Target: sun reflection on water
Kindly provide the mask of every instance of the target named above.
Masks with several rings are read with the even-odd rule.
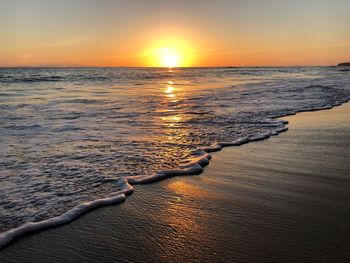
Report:
[[[173,87],[174,83],[173,81],[168,81],[166,87],[163,91],[164,94],[166,99],[165,101],[165,105],[167,105],[168,109],[163,109],[163,112],[174,112],[174,114],[160,117],[160,118],[166,126],[170,127],[174,127],[176,123],[177,123],[181,122],[182,118],[182,117],[174,107],[177,105],[168,104],[169,102],[171,103],[175,103],[179,100],[173,99],[177,97],[176,93],[175,95],[176,90],[174,86]]]
[[[160,90],[162,99],[162,103],[158,104],[160,108],[156,111],[160,114],[158,119],[160,127],[162,127],[162,133],[164,136],[164,142],[174,144],[183,142],[186,138],[187,134],[187,130],[183,130],[184,120],[184,109],[180,102],[183,95],[182,90],[175,86],[174,81],[166,81]],[[175,155],[178,153],[174,153]]]
[[[164,92],[165,93],[169,94],[173,93],[174,89],[174,87],[173,87],[169,85],[168,85]]]
[[[165,122],[165,123],[174,125],[174,123],[177,123],[181,121],[182,119],[183,118],[179,115],[174,115],[170,116],[165,116],[160,118]]]

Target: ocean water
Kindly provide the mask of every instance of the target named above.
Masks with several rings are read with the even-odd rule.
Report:
[[[277,67],[273,68],[196,68],[176,69],[118,68],[0,68],[0,234],[0,246],[21,233],[28,232],[30,228],[38,229],[41,221],[55,226],[56,221],[48,221],[58,217],[66,223],[88,207],[121,200],[107,199],[121,193],[125,184],[120,184],[121,178],[130,183],[144,183],[157,176],[161,178],[171,175],[198,173],[210,157],[207,152],[218,150],[223,146],[267,138],[285,130],[286,123],[274,118],[302,111],[325,109],[350,100],[350,71],[335,67]],[[29,222],[39,222],[35,225]],[[84,207],[78,205],[84,203]]]

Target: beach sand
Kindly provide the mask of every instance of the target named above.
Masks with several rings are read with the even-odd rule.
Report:
[[[288,132],[273,137],[268,140],[251,143],[238,147],[229,147],[213,154],[213,159],[202,175],[178,177],[155,183],[135,187],[135,192],[122,205],[104,207],[91,212],[75,221],[67,225],[26,236],[10,244],[0,251],[0,262],[204,262],[350,262],[350,103],[330,110],[304,113],[284,118],[290,121]]]

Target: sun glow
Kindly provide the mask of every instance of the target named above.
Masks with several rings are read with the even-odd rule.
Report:
[[[175,67],[179,65],[180,59],[179,55],[172,53],[164,53],[166,54],[162,55],[162,64],[166,67]]]
[[[173,48],[165,47],[167,48],[160,48],[156,49],[155,56],[157,66],[164,67],[172,68],[174,67],[178,67],[182,66],[182,60],[183,60],[181,52]]]
[[[165,67],[169,68],[180,67],[185,67],[192,66],[193,60],[193,53],[188,45],[183,42],[172,40],[173,41],[167,40],[169,41],[161,41],[153,45],[155,47],[150,49],[145,52],[145,55],[148,61],[150,66],[157,67]]]

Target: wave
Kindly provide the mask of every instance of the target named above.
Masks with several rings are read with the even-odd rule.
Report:
[[[66,224],[88,212],[99,207],[108,205],[117,204],[125,201],[127,196],[133,193],[134,190],[133,185],[140,184],[145,184],[176,176],[191,175],[197,175],[203,172],[203,170],[209,163],[211,159],[211,153],[219,151],[226,147],[235,146],[240,146],[247,143],[259,141],[267,139],[271,137],[287,131],[287,127],[288,121],[279,118],[295,114],[301,112],[331,109],[350,100],[346,97],[342,101],[338,101],[331,105],[327,105],[316,108],[302,109],[290,112],[285,112],[279,115],[270,116],[265,122],[275,125],[278,124],[281,126],[272,131],[245,136],[231,142],[222,142],[206,147],[197,148],[194,152],[195,158],[188,163],[181,166],[177,169],[171,170],[165,170],[159,171],[155,174],[146,176],[129,176],[121,178],[116,182],[116,187],[120,188],[113,196],[82,203],[76,206],[59,216],[37,222],[30,222],[16,228],[0,233],[0,249],[4,247],[17,238],[27,234]]]
[[[51,130],[54,132],[59,132],[57,133],[66,132],[71,132],[85,130],[82,128],[71,125],[66,125],[61,127],[59,127]]]
[[[59,216],[55,217],[45,220],[37,222],[30,222],[23,225],[0,234],[0,248],[4,246],[10,242],[14,239],[20,236],[37,231],[49,228],[56,227],[68,223],[84,214],[89,211],[97,207],[115,204],[125,201],[126,195],[131,194],[133,190],[132,186],[128,184],[124,181],[120,180],[117,185],[122,189],[115,194],[114,196],[110,197],[82,203],[76,206],[75,207]]]
[[[5,126],[4,128],[11,130],[36,130],[44,128],[41,125],[37,124],[31,124],[29,125],[15,125]]]
[[[4,77],[0,78],[0,82],[11,83],[18,83],[22,82],[26,83],[35,82],[55,82],[60,81],[64,79],[64,77],[60,76],[49,76],[31,77],[19,77],[21,78],[14,77],[10,76],[12,77]]]

